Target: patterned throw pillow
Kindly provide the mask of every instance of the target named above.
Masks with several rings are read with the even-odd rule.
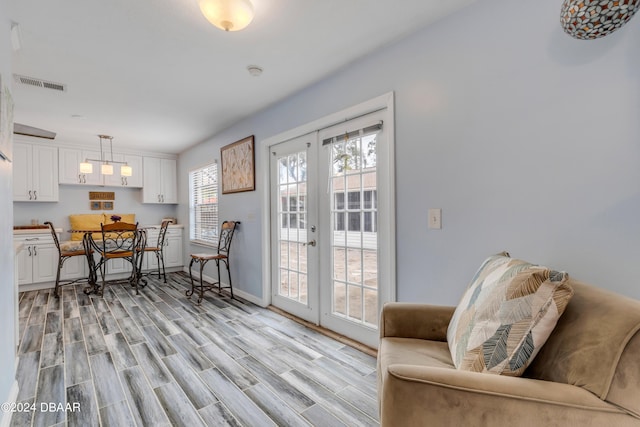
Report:
[[[568,274],[551,270],[509,257],[506,252],[488,258],[479,269],[456,309],[447,331],[448,342],[454,364],[458,369],[514,376],[520,376],[547,340],[573,294],[573,289],[567,284]]]

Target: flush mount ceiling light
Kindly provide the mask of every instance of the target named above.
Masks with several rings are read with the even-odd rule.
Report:
[[[563,30],[568,34],[576,39],[588,40],[600,38],[612,33],[627,23],[633,16],[640,7],[640,0],[565,0],[562,6],[560,19]]]
[[[262,68],[256,65],[250,65],[246,67],[248,71],[251,76],[256,77],[260,76],[262,74],[263,70]]]
[[[132,176],[132,168],[125,162],[117,161],[113,161],[112,136],[104,135],[98,135],[100,142],[100,155],[101,159],[94,159],[86,158],[84,162],[80,163],[79,171],[83,174],[89,174],[93,173],[93,165],[89,161],[99,162],[101,166],[101,175],[113,175],[113,164],[121,164],[120,175],[128,177]],[[104,159],[105,155],[102,144],[103,140],[108,140],[110,147],[110,154],[111,160]]]
[[[197,0],[202,13],[211,24],[225,31],[239,31],[246,27],[252,20],[254,15],[253,6],[249,0]]]

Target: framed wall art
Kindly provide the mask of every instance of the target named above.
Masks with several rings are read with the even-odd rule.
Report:
[[[222,194],[250,191],[255,190],[255,175],[254,136],[252,135],[221,148],[222,184]]]

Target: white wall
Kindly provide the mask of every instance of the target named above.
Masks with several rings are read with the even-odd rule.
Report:
[[[0,160],[0,312],[0,367],[0,399],[3,403],[10,397],[10,393],[15,380],[15,361],[14,334],[15,329],[14,306],[14,262],[12,238],[13,213],[12,206],[12,168],[11,163]],[[7,2],[0,0],[0,73],[2,77],[2,85],[11,88],[11,59],[10,24],[8,18]],[[5,414],[0,411],[0,423]]]
[[[396,113],[397,254],[398,300],[455,305],[478,266],[487,256],[506,249],[515,257],[567,271],[571,276],[640,299],[637,264],[640,257],[640,110],[640,18],[635,18],[618,32],[597,41],[576,41],[563,33],[559,24],[560,0],[483,0],[427,29],[379,51],[290,98],[242,122],[182,154],[179,161],[180,187],[185,188],[187,170],[219,155],[219,147],[255,133],[257,144],[266,138],[390,91],[395,91]],[[256,192],[221,196],[221,218],[243,220],[241,240],[234,248],[237,258],[232,260],[236,286],[261,298],[260,194],[268,183],[258,182]],[[427,209],[433,207],[442,208],[443,230],[427,230]],[[182,192],[179,214],[181,222],[188,222],[188,197]],[[260,178],[263,160],[258,150],[256,161]],[[185,256],[197,249],[186,244]]]

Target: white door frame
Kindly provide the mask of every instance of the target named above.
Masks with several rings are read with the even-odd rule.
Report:
[[[369,113],[385,109],[385,116],[384,125],[388,136],[387,151],[379,154],[379,158],[385,157],[390,165],[395,165],[394,92],[390,92],[303,125],[268,138],[259,142],[260,158],[260,177],[263,183],[270,183],[270,147],[274,145],[318,130],[356,118]],[[386,262],[386,267],[380,270],[388,272],[388,277],[380,276],[379,281],[388,283],[388,295],[383,295],[382,300],[396,301],[396,251],[395,218],[395,191],[390,191],[388,203],[392,206],[389,213],[389,220],[379,224],[378,233],[386,234],[389,244],[385,247],[379,248],[379,262]],[[262,248],[262,306],[268,306],[271,302],[271,253],[270,232],[271,226],[270,203],[270,185],[261,185],[262,234],[261,238]],[[395,189],[395,173],[386,174],[391,189]]]

